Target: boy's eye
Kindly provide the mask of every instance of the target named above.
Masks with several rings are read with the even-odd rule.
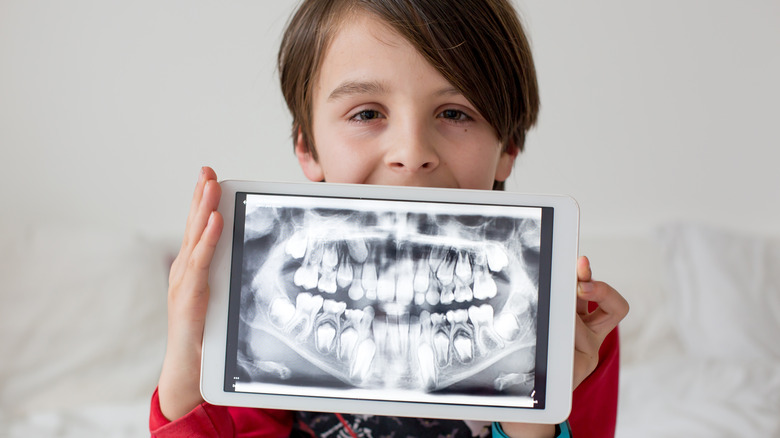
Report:
[[[439,117],[455,121],[468,121],[473,119],[462,111],[453,109],[446,109],[439,114]]]
[[[352,120],[361,121],[368,121],[376,119],[382,118],[382,114],[375,110],[363,110],[352,116]]]

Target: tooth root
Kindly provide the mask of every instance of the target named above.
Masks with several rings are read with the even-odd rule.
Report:
[[[454,262],[446,260],[441,263],[436,271],[436,278],[440,281],[442,285],[446,286],[452,283],[454,278]]]
[[[420,373],[420,378],[423,388],[428,389],[434,389],[436,386],[436,372],[434,351],[430,345],[426,343],[419,345],[417,352],[417,356]]]
[[[358,263],[364,263],[368,256],[368,249],[367,245],[365,241],[361,239],[351,239],[346,242],[350,256]]]
[[[335,345],[336,329],[332,323],[326,322],[317,327],[315,334],[315,343],[317,350],[321,353],[326,354],[330,353]]]
[[[486,255],[489,269],[494,272],[498,272],[505,268],[508,264],[508,257],[504,249],[497,244],[493,243],[486,246]]]
[[[285,250],[287,254],[296,259],[300,259],[304,257],[308,243],[308,239],[303,231],[296,231],[290,238],[287,242],[285,246]]]
[[[351,327],[344,329],[340,337],[340,341],[339,356],[341,359],[349,361],[352,357],[358,340],[358,333],[356,329]]]
[[[433,345],[435,352],[436,358],[436,362],[439,367],[445,367],[449,361],[449,351],[450,343],[448,335],[441,331],[437,331],[433,337]]]
[[[472,274],[472,269],[471,264],[468,253],[464,252],[458,253],[458,259],[455,266],[455,275],[463,281],[465,282],[469,282],[471,278]]]
[[[305,264],[300,267],[296,271],[294,275],[293,281],[295,285],[308,290],[316,288],[318,283],[318,271],[315,266],[309,264]]]
[[[269,315],[272,322],[277,328],[283,328],[292,320],[296,310],[294,305],[286,298],[276,298],[271,304],[269,308]]]
[[[365,339],[360,342],[356,349],[354,357],[350,367],[350,376],[362,382],[366,381],[370,375],[372,362],[376,353],[376,344],[370,339]]]
[[[435,272],[442,263],[445,258],[445,254],[439,250],[434,248],[431,251],[428,258],[428,264],[432,272]]]
[[[453,302],[455,297],[453,289],[453,287],[449,286],[451,287],[446,287],[441,293],[439,302],[444,305],[448,305],[452,303]]]
[[[492,307],[486,303],[478,307],[474,306],[469,307],[468,312],[469,318],[473,325],[478,349],[482,355],[486,355],[491,351],[501,348],[503,348],[504,344],[499,335],[494,329],[493,324],[493,318],[494,312]]]
[[[392,302],[395,297],[395,274],[389,269],[379,274],[376,289],[377,297],[380,301],[387,302]]]
[[[336,279],[336,271],[326,271],[321,274],[317,287],[320,291],[324,293],[334,294],[337,290]]]
[[[473,294],[471,289],[467,285],[459,284],[455,287],[454,296],[455,301],[460,303],[472,300]]]
[[[344,260],[339,267],[337,273],[337,283],[339,287],[344,288],[348,287],[352,283],[353,275],[353,269],[351,264],[346,260]]]
[[[429,285],[429,271],[427,267],[423,261],[417,264],[415,272],[413,283],[413,287],[415,292],[427,292]]]
[[[497,286],[491,275],[482,270],[475,273],[473,289],[474,298],[480,300],[490,299],[496,296],[497,292]]]
[[[336,267],[338,263],[338,253],[336,245],[328,245],[325,249],[323,253],[322,262],[323,267],[330,268],[332,269]]]
[[[517,338],[520,333],[520,326],[516,317],[510,313],[504,312],[497,316],[493,325],[495,330],[501,337],[507,341],[511,341]]]

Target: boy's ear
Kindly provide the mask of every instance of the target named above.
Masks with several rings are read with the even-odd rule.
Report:
[[[295,145],[295,153],[304,174],[309,180],[316,182],[324,181],[324,173],[321,166],[315,158],[309,146],[304,139],[304,136],[299,128]]]
[[[496,173],[494,179],[496,181],[505,181],[510,175],[512,171],[514,163],[517,157],[519,150],[514,144],[514,141],[510,140],[510,142],[502,152],[496,169]]]

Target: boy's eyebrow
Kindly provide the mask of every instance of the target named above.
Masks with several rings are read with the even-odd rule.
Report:
[[[327,99],[328,101],[337,100],[347,96],[361,94],[386,94],[389,90],[385,84],[375,81],[346,81],[337,86],[330,94]]]

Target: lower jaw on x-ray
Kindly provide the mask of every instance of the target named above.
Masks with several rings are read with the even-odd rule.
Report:
[[[232,281],[231,300],[238,296],[241,303],[230,311],[235,339],[229,344],[226,389],[242,392],[264,392],[267,385],[301,394],[315,393],[338,397],[339,393],[367,389],[379,399],[385,394],[401,394],[401,399],[426,400],[440,396],[516,396],[532,400],[537,389],[537,312],[539,305],[540,230],[542,222],[540,209],[515,207],[503,216],[474,215],[466,205],[457,213],[423,203],[376,201],[352,205],[341,201],[325,207],[309,205],[309,201],[277,202],[278,196],[245,194],[236,217],[245,221],[234,241],[241,264],[240,278]]]

